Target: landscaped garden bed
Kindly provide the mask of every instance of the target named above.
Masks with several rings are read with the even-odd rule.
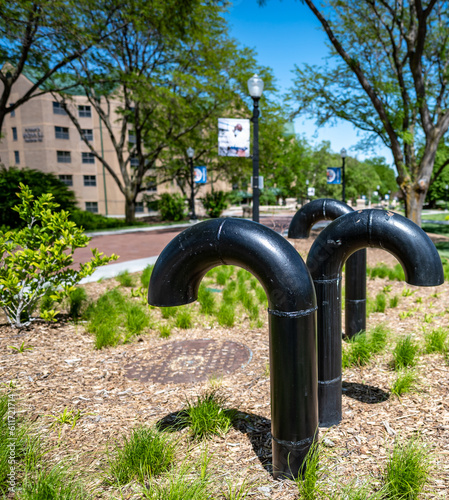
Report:
[[[222,267],[209,273],[198,302],[175,309],[148,308],[145,304],[146,288],[136,274],[84,285],[88,300],[72,299],[72,319],[66,303],[56,323],[35,322],[27,330],[8,327],[5,317],[0,318],[0,392],[15,403],[17,429],[23,428],[31,436],[38,434],[41,442],[34,462],[17,451],[17,488],[33,481],[39,471],[63,464],[70,490],[53,498],[151,498],[296,499],[305,485],[288,480],[274,481],[271,476],[270,391],[266,302],[259,284],[246,272]],[[343,422],[330,429],[320,429],[318,481],[312,485],[315,497],[303,491],[302,498],[373,498],[388,482],[387,466],[396,443],[425,450],[425,457],[431,460],[430,478],[420,498],[446,498],[449,494],[449,362],[447,353],[449,324],[448,284],[433,288],[415,288],[395,279],[374,277],[368,280],[369,312],[367,336],[344,345]],[[125,454],[126,444],[145,448],[145,440],[157,424],[164,438],[167,462],[151,472],[144,466],[134,472],[125,473],[138,458]],[[218,403],[217,421],[224,415],[217,428],[207,432],[206,416],[194,425],[190,410],[201,402]],[[384,251],[368,249],[369,275],[391,272],[397,261]],[[241,365],[233,363],[230,374],[212,357],[216,349],[243,351]],[[206,340],[203,350],[191,356],[175,349],[191,340]],[[134,365],[148,371],[157,362],[157,367],[147,381],[130,371]],[[292,242],[305,258],[312,239]],[[179,380],[194,372],[201,375],[199,382]],[[171,362],[163,357],[164,351],[182,354]],[[25,491],[16,498],[45,498]],[[383,490],[383,498],[394,498],[391,488]],[[75,482],[83,483],[84,493],[76,492]],[[180,376],[176,383],[170,382],[169,372]],[[209,408],[204,411],[209,418],[216,410]],[[200,374],[194,369],[205,362]],[[28,480],[22,473],[28,467]],[[143,281],[148,284],[148,269]]]

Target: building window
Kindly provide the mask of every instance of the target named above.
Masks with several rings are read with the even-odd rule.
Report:
[[[85,209],[86,211],[94,213],[98,213],[98,202],[85,202]]]
[[[136,138],[135,131],[129,131],[128,134],[128,142],[131,144],[135,144],[136,142]]]
[[[73,176],[71,175],[59,175],[59,180],[63,183],[68,186],[73,186]]]
[[[144,203],[142,202],[136,202],[135,205],[135,213],[143,213],[144,211]]]
[[[13,141],[17,141],[18,139],[17,129],[16,127],[12,127],[12,133]]]
[[[15,160],[15,164],[17,165],[20,164],[20,156],[19,151],[14,151]]]
[[[140,167],[139,166],[139,158],[137,157],[131,157],[130,160],[130,166],[134,168]]]
[[[82,129],[81,132],[81,137],[82,141],[84,139],[88,141],[92,141],[93,139],[93,130],[91,129]]]
[[[66,115],[68,114],[64,108],[63,104],[59,102],[53,101],[53,114]]]
[[[55,126],[55,138],[58,139],[69,139],[69,129],[70,128],[66,127]]]
[[[152,192],[157,192],[157,187],[156,176],[151,176],[147,178],[146,190]]]
[[[71,153],[68,151],[57,151],[57,162],[60,163],[71,163]]]
[[[12,110],[10,113],[11,118],[12,117],[15,117],[15,110]],[[16,103],[10,103],[10,107],[11,107]]]
[[[84,186],[96,186],[96,176],[94,175],[85,175],[83,176],[84,180]]]
[[[78,108],[79,113],[79,117],[91,117],[91,106],[89,105],[79,105]]]
[[[94,164],[95,162],[95,156],[93,153],[89,152],[82,152],[82,163],[87,164]]]

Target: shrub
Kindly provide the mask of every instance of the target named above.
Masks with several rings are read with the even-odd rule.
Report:
[[[0,169],[0,226],[4,225],[13,228],[23,227],[26,224],[21,219],[17,211],[13,209],[17,201],[16,196],[17,188],[21,183],[28,186],[30,190],[35,197],[39,197],[47,193],[51,193],[56,204],[57,202],[61,209],[69,211],[75,210],[76,204],[75,194],[62,182],[53,174],[27,168],[21,169],[17,167],[13,167],[5,168],[3,165]]]
[[[128,225],[124,219],[118,219],[106,217],[102,215],[78,209],[73,209],[70,214],[70,218],[77,226],[81,227],[85,230],[98,230],[102,229],[119,228]],[[144,223],[140,221],[136,221],[133,225],[144,225]]]
[[[162,220],[175,221],[179,221],[185,218],[185,202],[184,198],[180,195],[176,193],[175,194],[163,193],[160,197],[158,204],[159,211],[161,216]]]
[[[212,218],[216,218],[220,217],[223,211],[227,208],[229,204],[227,200],[228,194],[222,191],[213,191],[215,192],[207,193],[201,200],[203,205],[206,210],[207,215]]]
[[[26,224],[25,228],[12,232],[0,233],[0,305],[4,310],[10,324],[15,327],[28,326],[34,319],[33,314],[41,297],[51,289],[54,300],[60,300],[68,294],[81,279],[92,274],[97,267],[118,258],[114,255],[102,258],[97,249],[93,249],[93,258],[88,262],[80,265],[80,271],[68,268],[73,262],[73,253],[76,248],[85,248],[90,240],[73,222],[68,220],[68,211],[56,211],[58,204],[54,203],[52,194],[45,194],[36,200],[28,187],[20,183],[21,192],[17,194],[21,202],[14,209]],[[41,319],[53,320],[57,312],[47,309],[40,312]]]

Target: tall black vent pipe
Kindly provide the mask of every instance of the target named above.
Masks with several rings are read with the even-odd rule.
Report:
[[[366,328],[366,249],[362,249],[349,257],[345,266],[345,335],[350,338]],[[310,234],[310,230],[314,224],[322,220],[334,220],[339,217],[353,211],[353,209],[347,204],[335,199],[318,199],[310,202],[303,206],[293,217],[289,227],[288,237],[292,239],[303,239],[308,238]]]
[[[314,281],[318,306],[318,381],[319,417],[321,427],[340,423],[342,415],[341,396],[342,383],[341,304],[341,276],[343,264],[351,254],[365,247],[381,248],[393,254],[403,266],[406,281],[410,284],[418,286],[435,286],[443,283],[444,275],[440,257],[433,243],[424,231],[411,221],[400,215],[387,211],[371,209],[348,213],[335,220],[321,232],[310,249],[307,260],[307,264]]]
[[[274,477],[296,477],[306,455],[316,436],[318,425],[316,344],[316,300],[314,286],[307,267],[295,249],[281,236],[272,230],[255,222],[236,219],[216,219],[199,223],[176,236],[166,247],[160,255],[153,270],[149,286],[148,302],[156,306],[175,306],[196,301],[200,282],[208,270],[218,265],[237,265],[250,271],[261,283],[268,297],[269,309],[270,374],[271,397],[273,470]]]

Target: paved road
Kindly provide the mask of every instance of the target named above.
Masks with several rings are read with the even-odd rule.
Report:
[[[158,229],[152,228],[119,231],[109,234],[104,233],[93,235],[89,245],[83,249],[77,249],[74,254],[74,268],[78,267],[79,263],[86,262],[92,257],[91,248],[95,248],[107,255],[114,253],[119,255],[119,260],[97,269],[92,276],[82,281],[84,283],[114,276],[123,271],[135,272],[143,270],[149,264],[153,264],[160,253],[172,239],[190,224],[179,226],[170,226]],[[264,216],[260,218],[261,223],[285,235],[293,214],[290,215]]]

